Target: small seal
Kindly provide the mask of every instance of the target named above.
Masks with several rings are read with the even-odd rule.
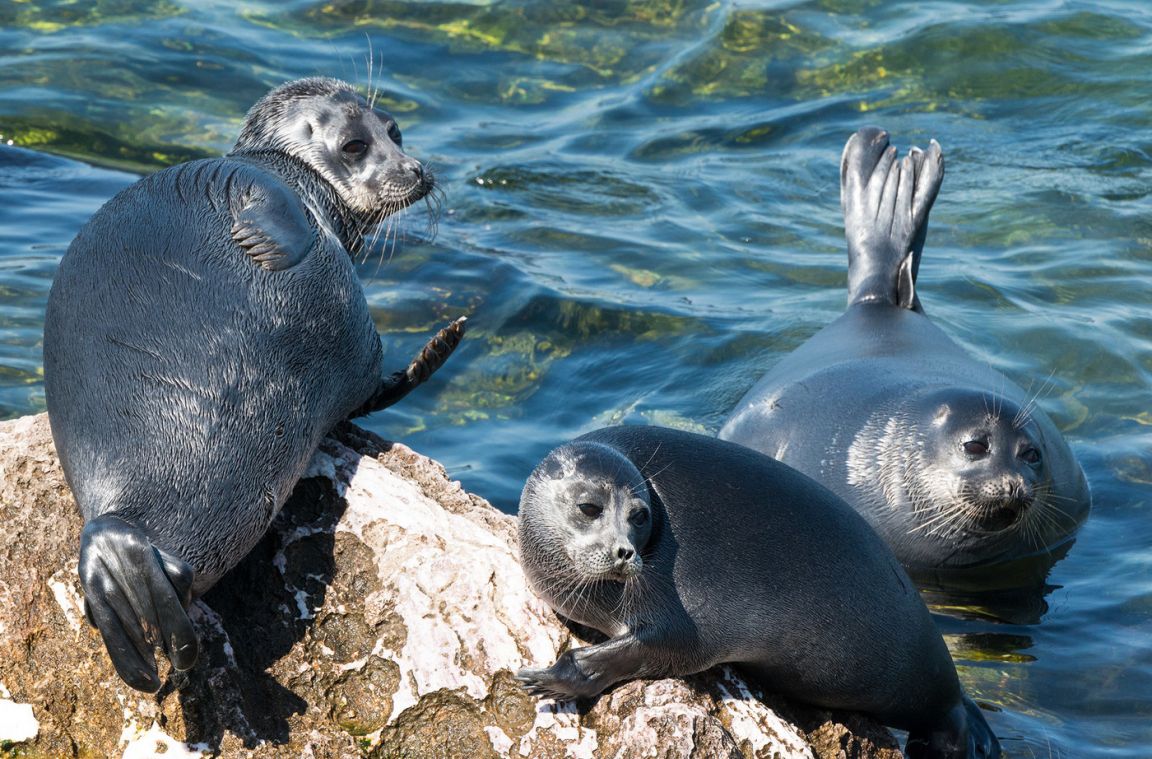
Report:
[[[917,591],[892,554],[862,518],[829,490],[789,467],[747,448],[693,433],[654,427],[616,427],[597,430],[552,451],[529,476],[520,501],[519,528],[522,563],[530,586],[563,617],[611,636],[606,643],[566,651],[551,668],[522,670],[517,677],[536,695],[564,699],[591,698],[622,680],[688,675],[722,663],[736,663],[771,691],[822,707],[867,712],[886,724],[909,731],[907,756],[999,757],[999,745],[977,706],[963,695],[950,655]]]
[[[225,157],[180,164],[147,177],[110,199],[79,232],[60,264],[48,301],[44,339],[45,391],[52,432],[64,471],[85,519],[78,566],[89,619],[98,628],[118,673],[132,687],[152,693],[160,687],[153,649],[160,646],[178,671],[192,667],[199,645],[185,608],[249,552],[286,500],[322,437],[340,421],[392,405],[428,378],[450,355],[464,334],[463,318],[440,331],[404,370],[385,371],[382,348],[351,259],[383,218],[427,196],[434,179],[402,149],[400,131],[391,116],[374,108],[344,82],[312,77],[276,87],[250,110],[235,148]]]
[[[867,127],[848,140],[841,165],[841,192],[849,254],[848,307],[844,314],[781,361],[742,399],[718,436],[754,448],[804,472],[840,495],[870,522],[915,577],[1036,559],[1043,573],[1086,518],[1092,501],[1083,471],[1052,421],[1025,391],[983,363],[972,359],[924,314],[915,286],[929,213],[943,179],[943,156],[936,142],[899,160],[884,131]]]

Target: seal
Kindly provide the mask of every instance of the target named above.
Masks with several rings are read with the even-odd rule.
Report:
[[[522,562],[529,585],[563,617],[611,636],[605,643],[566,651],[550,668],[521,670],[518,676],[532,694],[563,699],[591,698],[622,680],[688,675],[721,663],[735,663],[772,691],[822,707],[867,712],[888,725],[908,730],[908,756],[998,757],[998,743],[976,705],[963,695],[951,657],[916,589],[884,543],[846,503],[809,477],[750,449],[691,432],[640,426],[599,429],[554,450],[532,471],[520,499],[519,532]]]
[[[995,370],[969,356],[924,314],[915,286],[930,211],[944,176],[943,154],[935,140],[926,152],[915,148],[899,160],[886,132],[866,127],[849,139],[841,163],[841,194],[848,248],[848,306],[845,313],[779,362],[746,395],[721,429],[718,437],[757,449],[811,476],[841,496],[871,523],[914,577],[969,570],[1034,558],[1045,572],[1087,516],[1092,502],[1084,473],[1055,425],[1028,393]]]
[[[421,164],[403,152],[396,122],[337,79],[308,78],[277,87],[252,107],[234,149],[227,156],[177,165],[143,179],[112,198],[81,229],[62,260],[49,296],[44,337],[45,391],[52,432],[66,478],[85,517],[78,565],[89,621],[99,629],[116,671],[131,687],[152,693],[160,687],[154,651],[159,645],[178,671],[192,667],[199,643],[185,608],[249,552],[287,499],[322,437],[340,421],[386,407],[400,400],[442,365],[463,337],[463,318],[440,331],[404,370],[386,372],[382,348],[351,259],[376,223],[428,195],[434,183]]]

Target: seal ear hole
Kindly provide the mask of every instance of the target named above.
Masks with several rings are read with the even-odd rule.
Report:
[[[985,456],[989,453],[990,447],[986,441],[978,440],[970,440],[963,443],[961,446],[964,452],[970,456],[980,457]]]
[[[586,516],[592,519],[598,518],[603,513],[603,507],[592,503],[580,503],[578,506],[579,510]]]

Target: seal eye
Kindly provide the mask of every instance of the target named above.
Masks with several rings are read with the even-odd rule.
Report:
[[[341,149],[346,156],[355,157],[361,157],[368,151],[368,144],[361,140],[352,140],[344,144],[344,145]]]
[[[402,135],[396,123],[392,121],[389,125],[387,133],[389,137],[397,146],[402,147]]]
[[[603,507],[590,503],[582,503],[577,505],[582,513],[590,518],[594,519],[600,516],[603,511]]]
[[[1039,451],[1035,448],[1028,448],[1019,455],[1026,463],[1034,465],[1040,462],[1041,458]]]
[[[637,510],[630,515],[629,522],[636,527],[644,526],[649,520],[649,513],[645,510]]]
[[[982,456],[987,455],[989,451],[989,447],[986,442],[978,440],[971,440],[963,443],[962,447],[965,453],[971,456]]]

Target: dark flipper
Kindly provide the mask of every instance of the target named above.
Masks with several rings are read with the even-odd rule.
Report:
[[[243,195],[232,202],[233,225],[231,229],[232,237],[258,265],[269,271],[281,271],[301,263],[315,242],[315,231],[299,198],[285,186],[261,183],[248,186]]]
[[[860,130],[849,139],[844,150],[841,167],[841,197],[849,256],[848,303],[881,302],[922,311],[914,287],[927,230],[928,215],[940,189],[944,172],[943,156],[939,144],[933,140],[927,152],[914,147],[906,157],[900,160],[885,131],[869,127]]]
[[[198,655],[198,638],[185,610],[190,602],[194,572],[187,563],[154,547],[141,530],[114,514],[106,514],[88,522],[82,531],[79,571],[89,621],[98,628],[117,672],[129,686],[145,692],[156,692],[160,686],[153,649],[160,646],[178,671],[193,667]]]
[[[910,730],[905,749],[905,756],[909,759],[1001,759],[1000,745],[978,706],[965,696],[948,714],[942,723],[929,730]]]
[[[394,404],[426,380],[443,365],[462,340],[466,329],[466,317],[460,317],[431,338],[405,370],[396,372],[384,378],[376,392],[367,403],[351,415],[352,418],[376,411]]]
[[[630,679],[687,675],[704,670],[714,662],[699,660],[700,646],[690,642],[679,642],[671,635],[652,636],[653,630],[643,629],[640,634],[627,633],[600,644],[567,650],[550,668],[522,669],[515,675],[529,693],[536,696],[564,700],[585,699],[595,697],[613,685]],[[691,636],[679,640],[694,641]]]

